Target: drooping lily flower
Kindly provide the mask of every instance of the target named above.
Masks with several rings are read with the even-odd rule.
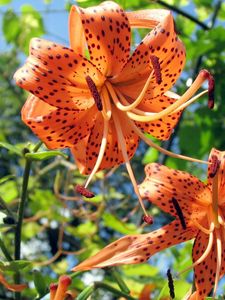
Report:
[[[109,1],[94,7],[83,9],[74,5],[71,10],[69,22],[70,38],[70,48],[42,39],[32,39],[30,45],[30,54],[24,66],[16,72],[14,77],[17,84],[31,93],[22,110],[22,119],[45,144],[50,149],[70,147],[81,173],[90,175],[85,185],[85,189],[97,171],[125,163],[136,193],[142,203],[130,162],[136,150],[140,138],[150,145],[165,153],[175,157],[182,157],[161,149],[143,134],[148,133],[161,140],[165,140],[169,138],[184,108],[195,100],[206,91],[192,98],[203,82],[209,79],[210,101],[212,107],[213,78],[206,70],[201,71],[191,87],[181,97],[169,91],[179,76],[184,66],[185,60],[185,50],[174,29],[174,21],[170,12],[166,10],[150,10],[126,13],[116,3]],[[130,55],[131,29],[143,27],[152,29],[138,46],[134,52]],[[88,58],[84,56],[88,49]]]
[[[219,279],[224,275],[225,271],[225,160],[225,151],[221,152],[213,148],[209,157],[208,180],[206,184],[202,182],[197,178],[185,172],[174,170],[162,165],[154,163],[146,166],[146,177],[143,183],[139,187],[141,195],[175,218],[171,223],[159,229],[149,233],[140,235],[129,235],[122,238],[107,246],[94,256],[81,263],[73,269],[74,271],[83,270],[88,270],[94,268],[100,268],[117,265],[142,263],[147,260],[154,254],[164,249],[182,242],[195,238],[193,249],[193,265],[189,268],[194,268],[195,281],[196,291],[191,295],[189,299],[194,300],[203,300],[209,293],[213,289],[214,298],[217,288]]]

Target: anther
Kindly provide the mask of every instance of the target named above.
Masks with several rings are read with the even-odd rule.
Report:
[[[211,163],[209,167],[209,176],[210,178],[214,178],[219,168],[221,162],[216,155],[212,155],[211,158]]]
[[[180,222],[182,226],[182,227],[185,231],[186,227],[186,223],[185,220],[181,207],[179,205],[178,201],[174,198],[171,199],[171,200],[174,207],[180,220]]]
[[[98,110],[100,111],[104,110],[103,109],[102,101],[96,86],[93,80],[92,80],[90,76],[86,76],[86,79],[85,77],[89,90],[90,88],[90,91],[93,97]]]
[[[210,72],[205,69],[204,69],[200,71],[200,73],[204,78],[208,80],[208,107],[211,109],[213,109],[214,105],[214,95],[215,85],[215,81],[213,77]]]
[[[171,272],[170,273],[170,269],[167,270],[168,285],[170,293],[170,296],[173,300],[175,297],[174,284]]]
[[[92,198],[96,195],[94,193],[88,190],[88,189],[81,185],[77,185],[75,188],[75,191],[83,196],[87,198]]]
[[[159,59],[157,56],[151,55],[150,58],[154,72],[156,80],[156,83],[159,84],[162,82],[162,77],[161,70],[160,66]]]
[[[152,225],[154,221],[152,216],[148,215],[144,215],[143,217],[143,221],[147,224]]]

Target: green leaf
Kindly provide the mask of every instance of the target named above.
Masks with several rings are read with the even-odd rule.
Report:
[[[2,184],[7,181],[15,178],[15,175],[8,175],[6,176],[5,176],[1,178],[0,179],[0,184]]]
[[[75,228],[71,226],[67,226],[67,231],[74,235],[74,236],[79,237],[84,237],[88,235],[92,235],[96,233],[97,231],[97,225],[90,221],[88,221],[84,223],[79,225],[76,227]]]
[[[43,297],[45,295],[48,288],[46,284],[45,279],[42,274],[39,270],[34,270],[33,273],[33,278],[35,287],[38,293],[39,298],[40,297]]]
[[[16,272],[20,271],[25,268],[29,266],[29,267],[31,266],[31,262],[30,261],[22,260],[17,260],[9,262],[4,262],[0,261],[0,272]]]
[[[9,202],[17,198],[18,196],[18,191],[16,183],[13,181],[6,181],[6,182],[1,184],[0,187],[0,195],[3,199],[5,202]]]
[[[128,276],[144,276],[148,277],[155,276],[159,271],[157,267],[154,267],[148,264],[143,264],[139,265],[129,265],[123,266],[123,272]]]
[[[0,142],[0,147],[4,148],[10,151],[11,152],[12,152],[20,156],[22,156],[22,154],[20,150],[15,146],[8,143],[2,142]]]
[[[146,151],[144,156],[142,160],[142,164],[144,164],[144,165],[149,163],[157,161],[159,154],[159,152],[155,149],[151,147],[149,147],[147,151]]]
[[[104,226],[110,227],[111,228],[123,234],[135,234],[140,233],[140,229],[137,228],[135,224],[123,222],[115,217],[115,216],[109,213],[104,213],[102,217],[103,219]]]
[[[0,0],[0,5],[4,5],[8,4],[12,2],[12,0]]]
[[[40,161],[44,160],[57,156],[61,156],[65,158],[66,159],[68,158],[67,155],[62,152],[58,151],[42,151],[44,152],[32,153],[28,153],[24,156],[27,158],[31,160]]]

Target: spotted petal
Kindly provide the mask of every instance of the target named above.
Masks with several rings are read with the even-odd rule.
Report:
[[[159,62],[162,76],[162,82],[157,85],[155,77],[153,74],[152,80],[149,85],[149,89],[146,93],[149,97],[153,98],[166,92],[172,87],[179,76],[184,66],[185,60],[185,49],[182,43],[178,38],[174,26],[174,21],[170,11],[162,11],[166,12],[160,15],[158,23],[153,19],[157,24],[152,31],[148,34],[146,36],[136,49],[119,75],[113,79],[115,84],[119,83],[120,91],[125,95],[135,99],[141,91],[146,80],[150,74],[154,69],[150,60],[150,56],[153,55],[159,58]],[[145,27],[149,28],[148,23],[144,26],[144,22],[141,22],[141,27]],[[150,19],[153,14],[149,14]],[[151,27],[153,22],[150,22]]]
[[[92,106],[94,102],[86,83],[85,77],[89,75],[98,87],[100,86],[105,80],[102,74],[85,58],[77,54],[72,49],[44,40],[35,38],[31,40],[30,47],[30,54],[25,65],[15,73],[14,77],[16,81],[17,85],[27,90],[44,101],[53,106],[69,110],[86,109]]]
[[[103,127],[104,125],[103,118],[99,112],[96,116],[95,125],[91,128],[89,136],[85,140],[81,140],[72,150],[73,155],[75,156],[81,173],[84,174],[89,174],[92,170],[96,162],[98,155],[103,135]],[[109,131],[107,137],[107,143],[105,153],[103,159],[99,168],[99,170],[113,167],[119,165],[124,162],[124,160],[121,149],[114,123],[112,120],[109,123]],[[135,152],[138,145],[139,138],[138,137],[129,126],[123,126],[122,129],[126,148],[128,156],[131,159]],[[126,122],[124,114],[118,111],[117,112],[118,116],[120,119],[121,124],[125,124]]]
[[[210,252],[204,261],[196,266],[194,270],[195,277],[196,293],[193,297],[197,297],[195,298],[199,300],[204,300],[205,298],[210,292],[214,286],[215,280],[216,269],[217,255],[216,246],[216,242],[214,242],[212,246],[212,248]],[[209,236],[201,231],[200,230],[196,238],[193,249],[193,261],[196,261],[204,252],[208,244]],[[216,237],[214,233],[214,241],[216,241]]]
[[[146,179],[140,184],[139,189],[142,197],[147,199],[151,202],[155,204],[164,211],[172,215],[177,218],[180,218],[172,199],[176,199],[184,217],[186,224],[192,223],[190,220],[194,218],[200,220],[206,216],[207,211],[207,207],[211,199],[211,192],[199,179],[185,172],[171,169],[165,166],[155,163],[145,166]]]
[[[167,140],[173,132],[174,128],[179,120],[180,116],[181,116],[181,112],[177,112],[157,120],[158,121],[146,122],[147,123],[141,122],[135,122],[138,127],[142,129],[142,131],[143,131],[150,134],[156,138],[162,140]],[[146,97],[147,98],[143,99],[143,102],[137,107],[143,111],[148,112],[158,112],[166,108],[175,102],[177,98],[167,97],[169,96],[163,95],[157,97],[153,99]]]
[[[27,98],[27,100],[23,107],[21,114],[22,114],[22,119],[32,130],[46,145],[50,149],[72,147],[83,139],[89,134],[91,129],[93,126],[94,117],[97,112],[95,105],[89,110],[68,112],[68,110],[58,108],[51,106],[45,102],[36,97],[32,95]]]
[[[73,271],[88,270],[94,268],[102,268],[112,266],[127,264],[135,264],[144,262],[150,258],[154,254],[166,248],[188,240],[192,239],[196,233],[195,229],[188,228],[185,230],[183,230],[178,221],[173,221],[172,223],[161,228],[155,231],[151,232],[147,234],[137,235],[129,235],[122,238],[112,243],[101,250],[94,256],[86,260],[74,268]]]
[[[78,12],[83,26],[83,30],[90,55],[90,59],[104,75],[113,76],[121,71],[129,56],[130,48],[130,28],[128,20],[125,13],[118,4],[107,0],[98,6],[82,9],[74,6],[71,11],[74,13]],[[76,32],[76,27],[74,25],[69,36],[73,39],[72,46],[74,43]]]

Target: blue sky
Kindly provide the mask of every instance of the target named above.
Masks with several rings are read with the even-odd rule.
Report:
[[[69,13],[65,9],[65,1],[61,0],[53,0],[51,4],[47,5],[44,2],[44,0],[30,0],[24,1],[18,0],[14,0],[8,5],[0,5],[0,21],[2,24],[2,12],[6,11],[7,9],[12,8],[16,12],[20,13],[20,7],[24,4],[29,4],[33,6],[36,10],[40,11],[44,19],[45,30],[49,33],[45,35],[45,38],[52,40],[59,43],[68,44],[68,17]],[[0,51],[7,50],[7,46],[1,31],[0,34]]]

